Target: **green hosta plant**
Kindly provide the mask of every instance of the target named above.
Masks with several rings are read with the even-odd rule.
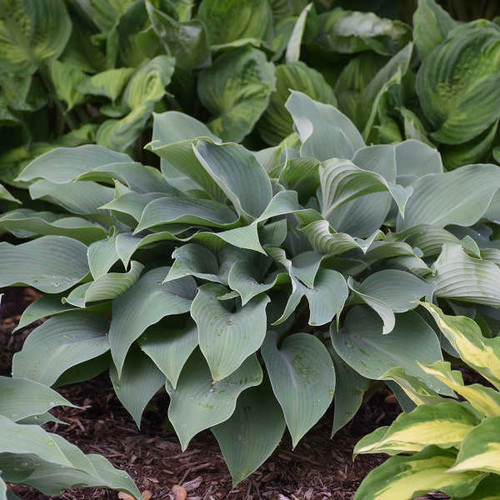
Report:
[[[8,488],[7,483],[23,484],[34,487],[47,495],[59,495],[64,489],[72,486],[87,487],[105,487],[127,492],[138,500],[142,498],[132,479],[125,473],[116,469],[102,456],[93,454],[85,455],[75,446],[56,434],[49,433],[42,428],[41,424],[57,420],[48,411],[57,406],[74,406],[54,390],[31,380],[16,378],[0,377],[0,500],[13,500],[19,498]]]
[[[56,149],[41,156],[23,170],[17,180],[28,184],[32,199],[45,201],[50,211],[16,209],[0,217],[0,227],[27,241],[19,244],[0,243],[0,286],[31,285],[46,294],[26,309],[18,329],[40,318],[50,318],[32,332],[13,362],[13,375],[53,386],[85,380],[108,369],[117,395],[138,424],[151,397],[164,386],[170,396],[169,419],[185,449],[196,434],[210,428],[219,442],[235,483],[246,477],[272,453],[287,427],[294,446],[335,402],[333,433],[347,423],[359,407],[370,380],[386,380],[388,369],[401,367],[440,394],[451,395],[451,389],[418,366],[443,361],[442,348],[456,355],[456,349],[441,336],[417,300],[434,297],[451,310],[464,310],[480,319],[485,331],[494,330],[500,305],[498,219],[493,199],[500,186],[500,171],[495,165],[479,164],[444,173],[439,152],[415,140],[389,145],[367,146],[354,124],[334,107],[317,102],[302,93],[293,92],[286,105],[297,132],[276,147],[253,152],[238,144],[224,142],[202,123],[177,111],[154,115],[153,141],[147,147],[161,158],[161,171],[133,162],[129,156],[94,145]],[[408,408],[412,402],[399,390],[400,401]]]
[[[361,500],[378,499],[411,499],[433,491],[442,491],[454,498],[474,500],[499,498],[500,481],[500,339],[483,337],[480,326],[470,318],[462,316],[448,316],[433,304],[423,304],[435,320],[442,334],[471,368],[488,381],[489,385],[478,383],[465,385],[461,371],[452,370],[450,363],[441,361],[430,365],[420,364],[421,369],[428,375],[445,384],[457,395],[457,399],[444,398],[431,389],[427,383],[400,368],[390,369],[385,376],[395,382],[417,406],[413,411],[401,414],[392,425],[380,428],[365,437],[356,445],[354,453],[386,453],[393,456],[369,474],[358,489],[355,498]]]

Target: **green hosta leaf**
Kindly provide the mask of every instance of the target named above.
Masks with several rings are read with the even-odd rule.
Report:
[[[217,439],[227,465],[230,471],[235,486],[251,474],[266,461],[282,439],[285,428],[285,421],[280,407],[267,383],[264,383],[257,387],[249,389],[242,394],[238,400],[236,409],[231,417],[223,423],[216,426],[211,429]]]
[[[389,427],[382,427],[365,437],[357,443],[354,449],[354,454],[379,453],[386,453],[392,455],[402,453],[409,453],[422,451],[426,446],[435,445],[441,448],[458,448],[467,434],[479,423],[478,419],[466,406],[453,401],[430,405],[422,405],[410,412],[400,414]]]
[[[169,271],[169,267],[160,267],[144,274],[138,282],[124,294],[113,302],[113,314],[109,334],[112,357],[120,377],[127,353],[132,344],[147,328],[166,316],[181,314],[189,311],[193,299],[196,292],[196,285],[193,279],[188,277],[166,283],[162,281]]]
[[[37,179],[45,179],[55,183],[67,183],[88,172],[98,167],[102,167],[119,163],[133,163],[132,159],[127,155],[107,149],[101,146],[91,144],[75,147],[63,147],[52,150],[38,157],[29,164],[21,173],[17,179],[18,181],[27,182]]]
[[[285,338],[278,347],[278,334],[270,331],[262,348],[262,352],[274,392],[282,408],[286,422],[292,436],[293,448],[297,445],[300,440],[321,417],[330,405],[332,401],[335,388],[335,370],[332,360],[328,351],[321,341],[311,334],[297,333]]]
[[[370,50],[383,55],[392,55],[406,45],[410,39],[410,31],[408,26],[401,22],[380,18],[372,12],[345,11],[337,7],[331,12],[320,15],[320,25],[314,43],[326,52],[350,54]]]
[[[229,198],[240,215],[246,216],[257,217],[262,214],[272,199],[272,187],[268,176],[264,169],[253,155],[242,146],[231,144],[219,145],[212,142],[199,140],[194,150],[198,159],[205,169],[220,187],[225,194]],[[247,186],[252,186],[251,191]]]
[[[448,450],[443,450],[436,447],[430,447],[423,451],[411,456],[393,457],[372,471],[362,482],[355,495],[355,500],[392,500],[396,498],[416,498],[427,493],[437,491],[443,491],[451,495],[458,494],[460,497],[472,493],[484,475],[472,472],[465,472],[454,474],[448,473],[456,458],[456,452]]]
[[[30,304],[23,313],[18,325],[14,331],[15,332],[27,326],[37,320],[50,316],[60,314],[74,310],[75,308],[62,302],[62,295],[44,295]]]
[[[148,328],[138,341],[140,347],[153,361],[156,365],[165,375],[171,385],[175,389],[182,369],[194,350],[198,345],[198,329],[195,323],[189,318],[184,318],[183,322],[174,323],[171,318],[164,320]]]
[[[469,318],[462,316],[456,317],[443,314],[440,309],[433,305],[429,304],[422,304],[432,315],[443,334],[448,340],[466,363],[500,389],[500,365],[498,361],[500,357],[500,345],[497,339],[490,339],[483,337],[479,325]]]
[[[435,296],[453,298],[470,302],[498,307],[500,306],[500,290],[498,286],[500,278],[500,268],[492,262],[471,257],[464,251],[462,245],[454,244],[445,244],[440,255],[434,265],[436,281]]]
[[[0,39],[1,43],[0,58],[0,65],[5,72],[30,74],[34,72],[39,65],[56,58],[62,53],[71,33],[71,22],[63,0],[32,0],[16,1],[2,0],[0,7],[2,18],[0,22]]]
[[[105,317],[94,313],[75,311],[56,316],[49,319],[31,333],[25,342],[22,350],[15,354],[13,362],[13,376],[20,378],[26,378],[50,386],[68,369],[80,363],[97,357],[109,350],[108,338],[106,334],[109,327]]]
[[[336,105],[336,100],[332,89],[325,80],[322,74],[300,62],[295,62],[290,64],[284,64],[276,66],[276,89],[271,95],[269,105],[263,115],[258,125],[258,131],[262,138],[269,144],[276,144],[290,135],[293,131],[293,121],[289,113],[285,107],[285,104],[289,97],[291,90],[300,91],[316,101],[328,104]]]
[[[204,67],[210,64],[211,60],[210,52],[204,25],[197,19],[190,21],[180,22],[154,7],[151,2],[147,1],[146,5],[149,17],[154,30],[166,52],[176,58],[176,64],[182,68],[191,69]]]
[[[78,241],[63,236],[45,236],[32,241],[17,245],[13,245],[6,242],[0,243],[0,286],[8,286],[17,285],[32,286],[46,293],[56,293],[65,291],[81,281],[89,273],[86,256],[86,246]]]
[[[385,336],[381,334],[382,328],[381,321],[375,312],[364,306],[355,306],[347,313],[343,327],[340,332],[336,332],[332,325],[331,335],[333,346],[342,359],[363,376],[372,379],[382,379],[389,369],[396,367],[402,367],[410,374],[418,377],[425,381],[429,387],[442,392],[443,386],[432,377],[428,375],[417,365],[416,360],[424,364],[431,364],[442,359],[441,347],[436,333],[420,316],[413,312],[409,312],[397,315],[393,331]]]
[[[74,106],[83,102],[84,96],[78,89],[79,85],[87,79],[87,75],[79,69],[56,60],[51,62],[49,68],[50,72],[50,76],[55,88],[57,96],[67,104],[69,110],[71,110]]]
[[[497,475],[489,475],[480,482],[479,486],[475,489],[473,493],[465,497],[460,497],[464,500],[499,500],[500,496],[500,477]]]
[[[156,366],[151,359],[141,352],[139,348],[132,348],[127,356],[120,378],[114,366],[110,368],[110,377],[117,397],[133,418],[137,426],[140,428],[141,420],[144,409],[151,399],[156,393],[165,383],[166,377]]]
[[[236,372],[222,380],[214,383],[207,364],[200,351],[195,351],[186,364],[182,371],[175,389],[167,383],[167,389],[171,399],[168,412],[168,416],[179,438],[183,451],[187,448],[189,442],[195,435],[203,430],[217,425],[228,420],[235,411],[237,398],[242,392],[250,387],[259,385],[262,381],[262,370],[255,355],[248,357]]]
[[[333,318],[341,313],[348,296],[348,290],[346,282],[344,278],[339,272],[328,269],[320,269],[314,281],[314,286],[312,289],[304,285],[298,279],[292,279],[292,293],[289,298],[282,316],[273,324],[277,325],[287,320],[295,310],[304,296],[308,301],[310,313],[309,322],[310,326],[320,326],[329,323]]]
[[[98,224],[79,217],[63,217],[59,214],[48,212],[41,212],[29,209],[19,209],[14,211],[6,212],[0,219],[0,227],[7,230],[19,238],[24,237],[30,237],[36,235],[49,236],[47,235],[64,236],[72,238],[86,244],[90,244],[106,236],[106,232],[104,228]]]
[[[227,141],[241,141],[252,129],[268,105],[269,97],[275,86],[274,64],[267,62],[264,53],[256,49],[247,46],[237,50],[224,53],[218,57],[210,68],[201,72],[198,81],[198,92],[201,102],[215,118],[209,124],[210,129],[218,136]]]
[[[462,473],[468,471],[479,471],[497,474],[500,474],[500,416],[487,418],[467,434],[463,440],[456,462],[450,470],[454,473]]]
[[[272,13],[270,5],[268,1],[254,0],[204,0],[201,4],[199,9],[198,16],[206,28],[211,45],[220,45],[246,38],[265,39],[268,31],[271,27],[272,21]]]
[[[413,16],[413,24],[414,26],[413,33],[419,55],[422,60],[426,58],[429,54],[447,38],[448,33],[458,25],[444,9],[433,0],[419,0],[418,7]]]
[[[233,312],[227,307],[225,301],[221,301],[217,298],[227,292],[226,288],[220,285],[212,283],[200,286],[198,293],[191,306],[191,314],[198,327],[200,348],[208,363],[212,377],[215,381],[219,381],[233,374],[249,356],[260,348],[265,337],[267,326],[266,307],[270,300],[265,293],[255,297],[244,306]]]
[[[447,173],[425,175],[412,184],[413,192],[407,202],[404,219],[398,221],[397,230],[401,231],[420,224],[427,224],[442,227],[452,224],[463,226],[470,226],[476,223],[485,213],[495,193],[500,187],[500,172],[497,166],[490,164],[479,164],[466,166]]]
[[[43,385],[31,380],[16,378],[0,377],[0,388],[2,395],[0,402],[0,415],[8,418],[14,421],[18,421],[31,416],[41,415],[56,406],[73,406],[70,402],[53,390]]]
[[[355,416],[363,401],[363,397],[369,386],[370,381],[353,370],[333,349],[329,348],[330,354],[333,360],[336,376],[336,384],[334,398],[334,414],[331,438]]]
[[[115,102],[122,93],[134,72],[134,68],[114,68],[96,74],[88,78],[78,85],[78,93],[87,94],[106,97]]]
[[[430,135],[437,141],[448,144],[458,144],[476,137],[498,119],[499,115],[500,94],[498,90],[500,79],[500,64],[499,60],[500,48],[500,32],[494,24],[469,23],[453,30],[448,39],[426,57],[417,74],[416,85],[421,107],[436,131]],[[475,53],[476,57],[470,58],[471,51]],[[475,49],[481,47],[480,52]]]
[[[344,115],[333,106],[317,102],[301,92],[292,91],[286,103],[286,107],[293,119],[294,125],[302,143],[302,156],[314,157],[321,161],[331,158],[352,158],[355,151],[365,146],[363,139],[354,124]]]

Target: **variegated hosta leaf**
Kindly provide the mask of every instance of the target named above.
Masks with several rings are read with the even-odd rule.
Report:
[[[484,23],[468,23],[453,30],[445,41],[425,58],[417,74],[416,85],[421,106],[426,116],[432,124],[435,130],[431,135],[436,141],[447,144],[460,144],[477,136],[499,118],[500,93],[498,91],[500,62],[498,57],[500,53],[500,33],[496,24]],[[477,54],[476,57],[470,58],[471,51]],[[481,50],[476,52],[475,47],[481,47]]]
[[[312,157],[322,161],[332,158],[352,158],[355,151],[365,146],[363,138],[353,123],[343,114],[333,106],[317,102],[301,92],[292,91],[286,103],[286,107],[292,117],[295,129],[299,136],[302,143],[301,152],[302,156]]]
[[[492,262],[469,256],[464,250],[462,245],[452,244],[445,244],[440,255],[434,264],[434,271],[436,279],[436,287],[434,291],[436,296],[449,298],[496,307],[500,307],[500,289],[498,285],[500,278],[500,268]]]
[[[218,136],[227,141],[241,141],[252,129],[268,105],[269,97],[275,86],[274,64],[268,63],[264,53],[256,49],[248,47],[244,47],[234,51],[230,51],[219,55],[211,67],[201,72],[198,81],[198,94],[201,101],[214,117],[208,124],[211,130]]]
[[[92,76],[80,83],[77,88],[80,93],[107,97],[111,101],[115,102],[122,93],[130,78],[134,72],[134,68],[113,68],[96,74]]]
[[[38,66],[48,61],[55,59],[62,53],[71,33],[71,22],[63,0],[28,0],[18,1],[2,0],[0,4],[2,15],[0,22],[0,65],[5,72],[29,74],[35,72]]]
[[[231,311],[232,301],[219,300],[219,297],[226,293],[227,289],[221,285],[211,283],[199,287],[198,293],[191,305],[191,315],[197,324],[200,348],[208,363],[212,377],[215,381],[219,381],[233,374],[249,356],[260,348],[266,335],[267,324],[266,307],[270,300],[267,295],[261,294],[255,297],[244,306]]]
[[[450,470],[454,473],[459,473],[467,471],[479,471],[492,473],[496,474],[500,474],[500,416],[487,418],[467,434],[463,440],[460,449],[456,462]]]
[[[270,331],[262,348],[262,353],[274,392],[282,408],[287,425],[292,437],[293,447],[297,445],[300,440],[321,417],[332,402],[335,389],[335,370],[331,357],[326,348],[319,339],[312,335],[303,333],[297,333],[287,337],[278,345],[278,334]]]
[[[500,343],[498,338],[491,339],[484,337],[478,324],[471,319],[464,316],[454,316],[446,315],[437,307],[431,304],[424,303],[423,305],[432,315],[441,331],[458,353],[463,360],[472,368],[500,389]]]
[[[332,325],[331,335],[333,346],[342,359],[360,374],[371,379],[382,379],[391,368],[402,367],[410,374],[421,378],[430,387],[440,392],[446,393],[446,387],[424,372],[416,362],[417,358],[421,363],[429,364],[442,360],[441,348],[438,337],[432,328],[414,311],[396,315],[395,327],[392,332],[386,335],[382,335],[382,322],[374,311],[365,306],[355,306],[349,310],[345,318],[344,325],[340,332],[336,331]]]
[[[56,91],[57,97],[65,102],[70,110],[75,106],[84,101],[85,97],[78,89],[81,84],[87,79],[87,75],[78,68],[77,68],[56,60],[51,62],[49,66],[50,76]]]
[[[484,478],[484,474],[473,472],[458,472],[454,475],[449,471],[456,459],[456,451],[445,450],[432,446],[412,456],[402,456],[392,457],[374,470],[363,480],[355,495],[355,500],[387,500],[416,498],[429,492],[442,491],[452,496],[456,495],[462,496],[472,493],[480,481]]]
[[[248,389],[239,397],[235,411],[229,419],[211,429],[217,440],[232,477],[234,486],[239,483],[255,471],[271,454],[281,441],[285,428],[285,422],[280,405],[276,400],[268,383],[264,382],[257,387]]]
[[[13,362],[13,376],[20,378],[26,378],[49,386],[53,385],[62,374],[69,369],[79,364],[99,356],[109,350],[109,344],[107,334],[109,327],[106,317],[95,313],[75,311],[52,317],[32,332],[25,342],[22,350],[15,354]]]
[[[291,90],[299,91],[310,97],[316,101],[328,104],[336,105],[336,100],[332,89],[326,82],[324,78],[320,73],[301,62],[296,62],[289,64],[284,64],[276,66],[276,89],[271,95],[269,105],[263,115],[257,127],[260,135],[268,144],[277,144],[293,132],[293,121],[285,106]]]
[[[191,304],[196,292],[196,284],[193,278],[189,277],[182,278],[171,282],[163,283],[164,278],[168,273],[169,267],[159,267],[144,274],[138,282],[124,294],[113,301],[113,314],[109,332],[109,339],[113,360],[120,378],[126,356],[132,344],[147,328],[166,316],[181,314],[189,311]],[[136,311],[141,311],[140,315]]]
[[[389,427],[382,427],[360,440],[354,448],[354,454],[377,453],[386,453],[392,455],[402,453],[409,453],[422,451],[427,446],[434,445],[444,449],[453,448],[459,448],[464,438],[479,422],[478,417],[463,404],[449,401],[433,405],[425,405],[419,406],[409,413],[401,413]]]
[[[203,430],[217,425],[229,419],[235,410],[238,397],[242,392],[249,388],[260,384],[264,375],[255,355],[249,356],[238,369],[228,377],[217,382],[213,381],[207,364],[200,351],[196,350],[191,356],[183,368],[175,389],[168,383],[166,387],[171,399],[168,412],[168,416],[179,438],[184,451],[193,437]]]
[[[76,240],[61,236],[45,236],[16,246],[6,242],[0,243],[0,283],[1,287],[16,285],[32,286],[43,292],[50,293],[64,292],[82,280],[89,272],[86,255],[87,246]]]

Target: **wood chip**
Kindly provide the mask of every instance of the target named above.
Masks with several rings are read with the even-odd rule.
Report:
[[[186,500],[187,496],[187,492],[185,488],[179,485],[174,485],[172,488],[172,492],[175,496],[175,500]]]
[[[145,490],[141,493],[142,495],[143,500],[151,500],[153,495],[151,491],[147,490]]]

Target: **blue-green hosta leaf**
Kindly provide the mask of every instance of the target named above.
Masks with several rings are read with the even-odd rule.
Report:
[[[8,418],[14,421],[18,421],[33,416],[41,415],[56,406],[73,406],[70,402],[53,390],[43,385],[28,379],[4,377],[0,377],[0,388],[2,395],[0,402],[0,415]]]
[[[233,312],[227,308],[224,301],[220,301],[218,297],[227,293],[226,287],[212,283],[201,286],[191,306],[191,315],[197,324],[200,348],[208,363],[212,377],[215,381],[219,381],[233,374],[250,355],[259,349],[266,335],[267,324],[266,307],[270,300],[268,296],[264,294],[255,297],[244,306]]]
[[[294,127],[299,136],[302,143],[301,156],[314,157],[321,161],[331,158],[352,158],[355,151],[365,146],[363,139],[354,124],[343,114],[331,105],[320,103],[315,101],[302,92],[292,91],[286,103],[286,108],[290,113],[294,123]]]
[[[385,453],[392,455],[403,453],[410,453],[422,451],[426,446],[435,445],[445,449],[461,446],[463,438],[479,423],[478,417],[466,406],[455,401],[444,401],[434,405],[425,405],[419,406],[409,413],[402,412],[390,426],[381,428],[365,437],[357,443],[354,449],[354,454]]]
[[[356,372],[338,355],[334,349],[328,348],[333,361],[336,375],[336,384],[334,398],[334,415],[331,438],[354,417],[357,411],[362,404],[364,395],[369,386],[370,381]]]
[[[468,301],[474,303],[489,305],[495,307],[500,307],[500,290],[498,285],[500,278],[500,268],[491,261],[470,257],[459,244],[445,244],[440,255],[434,265],[436,280],[436,287],[434,292],[436,296]]]
[[[5,229],[19,238],[30,237],[36,235],[47,236],[45,235],[67,236],[85,244],[89,244],[101,239],[106,236],[106,232],[104,228],[98,224],[79,217],[65,217],[55,213],[49,212],[40,212],[29,209],[19,209],[5,213],[0,219],[0,228]]]
[[[3,200],[9,201],[20,204],[21,202],[16,198],[2,185],[0,185],[0,199]]]
[[[344,11],[343,9],[337,8],[330,12],[320,15],[318,33],[314,40],[314,44],[326,52],[349,54],[361,52],[369,50],[385,56],[392,55],[406,45],[410,40],[410,30],[408,26],[398,20],[383,19],[371,12]]]
[[[447,230],[438,226],[427,224],[422,224],[420,225],[416,225],[398,233],[394,236],[398,240],[404,241],[413,247],[416,247],[420,249],[425,257],[436,256],[440,254],[442,249],[442,246],[447,243],[456,244],[461,244],[459,239]]]
[[[331,357],[326,348],[319,339],[312,335],[303,333],[297,333],[285,338],[278,348],[278,334],[270,331],[262,348],[262,352],[274,392],[282,408],[287,425],[292,436],[293,448],[297,445],[300,440],[321,417],[330,405],[332,401],[335,388],[335,370]]]
[[[176,64],[182,68],[193,69],[204,67],[210,64],[211,59],[208,41],[204,25],[197,19],[189,21],[180,22],[163,12],[153,6],[151,2],[147,1],[146,5],[150,21],[157,36],[164,48],[167,54],[174,56],[176,60]]]
[[[450,224],[455,224],[461,226],[470,226],[476,223],[486,212],[495,194],[500,189],[500,172],[497,166],[492,164],[478,164],[463,167],[447,173],[425,175],[412,184],[413,192],[406,205],[405,218],[398,221],[397,230],[401,231],[420,224],[430,224],[435,226],[444,227]]]
[[[237,223],[238,219],[236,214],[226,205],[212,200],[196,199],[187,199],[171,197],[162,197],[150,202],[145,208],[135,233],[148,229],[170,223],[182,223],[220,228],[225,228],[233,226]]]
[[[128,155],[109,150],[101,146],[88,144],[76,147],[62,147],[49,151],[33,160],[20,174],[16,180],[18,181],[27,182],[37,179],[45,179],[55,183],[67,183],[77,178],[77,177],[98,167],[102,167],[119,163],[133,163],[133,161]]]
[[[225,144],[221,145],[205,140],[199,140],[193,151],[204,168],[215,181],[230,200],[240,215],[245,216],[257,217],[262,214],[272,199],[272,187],[267,173],[254,156],[242,146],[233,144]]]
[[[319,171],[320,163],[318,160],[311,158],[303,158],[299,157],[287,161],[284,167],[279,174],[279,182],[289,189],[297,192],[299,200],[306,202],[315,194],[320,185]]]
[[[81,281],[89,272],[86,256],[86,246],[81,242],[62,236],[45,236],[16,246],[6,242],[0,243],[0,287],[16,285],[32,286],[45,293],[56,293],[65,291]]]
[[[91,181],[71,182],[61,186],[61,184],[52,182],[44,179],[39,179],[29,186],[30,195],[33,200],[40,199],[44,200],[59,206],[72,213],[80,215],[88,215],[102,213],[101,207],[112,200],[114,196],[114,190]]]
[[[146,406],[159,389],[165,384],[166,377],[156,366],[151,359],[147,356],[137,347],[131,349],[127,356],[120,378],[114,366],[110,368],[110,377],[117,397],[133,418],[137,426],[140,428],[142,415]]]
[[[422,109],[435,130],[431,135],[436,141],[447,144],[460,144],[477,136],[499,118],[500,96],[498,90],[500,79],[500,32],[495,24],[477,23],[470,23],[453,30],[447,40],[429,54],[422,63],[417,74],[416,87]],[[471,52],[477,55],[471,58]]]
[[[211,45],[221,45],[236,41],[240,39],[249,38],[254,38],[260,40],[264,40],[270,29],[272,24],[272,13],[270,5],[268,1],[253,0],[205,0],[201,3],[198,14],[200,19],[204,24],[207,30],[209,39]]]
[[[242,392],[251,387],[259,385],[262,381],[263,376],[261,367],[254,354],[244,361],[240,368],[228,377],[217,382],[213,381],[207,364],[201,352],[196,350],[184,366],[175,389],[168,382],[166,387],[170,397],[168,416],[181,442],[182,450],[186,449],[191,439],[201,431],[225,422],[234,413],[238,397]]]
[[[112,233],[108,238],[97,241],[90,245],[87,250],[87,255],[89,268],[93,278],[96,279],[103,275],[105,275],[119,259],[116,248],[116,241],[117,235]],[[124,265],[128,267],[128,263]]]
[[[407,187],[419,178],[427,174],[434,173],[438,174],[443,172],[443,167],[440,154],[438,150],[420,141],[410,139],[397,144],[394,146],[396,157],[397,183]]]
[[[433,0],[420,0],[413,17],[413,35],[418,51],[419,56],[423,60],[438,46],[447,38],[448,33],[458,25],[444,9]]]
[[[187,277],[166,283],[162,281],[169,272],[169,267],[160,267],[144,274],[138,282],[124,294],[113,302],[113,315],[110,327],[109,338],[113,360],[119,376],[121,375],[126,355],[134,341],[150,326],[166,316],[181,314],[189,311],[196,292],[196,284],[193,278]]]
[[[105,317],[94,313],[75,311],[52,317],[32,332],[25,342],[22,350],[15,354],[13,362],[13,377],[27,378],[51,387],[67,369],[83,362],[97,357],[109,350],[109,346],[107,334],[109,327]]]
[[[258,132],[267,143],[273,145],[279,143],[293,132],[293,120],[285,106],[290,94],[290,90],[300,91],[316,101],[328,104],[336,105],[336,100],[332,89],[325,80],[322,74],[300,62],[289,63],[276,66],[276,89],[271,95],[269,105],[258,124]]]
[[[116,198],[99,208],[110,210],[112,215],[122,222],[132,227],[135,227],[141,219],[145,208],[150,203],[155,200],[166,196],[165,193],[138,193],[134,191],[130,191],[123,194],[116,193]],[[126,217],[121,218],[123,215]]]
[[[90,77],[79,84],[77,88],[79,93],[106,97],[115,102],[122,93],[131,77],[134,72],[134,68],[113,68],[96,74]]]
[[[348,297],[348,290],[346,282],[344,278],[339,272],[328,269],[320,269],[314,281],[314,287],[310,288],[304,285],[298,280],[292,278],[292,291],[282,315],[274,324],[279,324],[285,321],[295,310],[304,296],[308,301],[310,313],[309,322],[310,326],[320,326],[329,323],[335,316],[340,314]]]
[[[25,309],[17,326],[13,332],[20,330],[37,320],[51,316],[69,312],[75,309],[73,306],[63,303],[61,294],[56,295],[48,294],[43,296],[33,302]]]
[[[452,473],[471,471],[478,471],[496,474],[500,474],[500,441],[499,437],[500,425],[500,416],[494,416],[484,420],[466,435],[461,444],[459,453],[456,462],[451,469]]]
[[[252,129],[268,105],[270,95],[275,87],[275,70],[273,64],[267,62],[265,54],[257,49],[246,47],[237,50],[224,53],[217,58],[212,66],[200,73],[198,83],[198,94],[202,103],[214,117],[208,124],[211,130],[218,136],[227,141],[241,141]]]
[[[49,67],[51,79],[54,85],[57,97],[66,103],[68,107],[70,111],[74,106],[83,102],[85,97],[78,89],[79,85],[88,78],[86,74],[78,68],[55,60],[50,63]]]
[[[252,473],[265,462],[281,441],[285,428],[285,423],[281,409],[268,383],[264,383],[257,387],[249,389],[242,394],[238,400],[236,409],[231,417],[223,423],[211,428],[218,442],[232,477],[234,485],[238,484]]]
[[[164,374],[171,385],[175,389],[182,370],[185,364],[198,344],[198,330],[196,325],[191,318],[183,318],[184,321],[175,322],[170,318],[149,327],[139,339],[138,343],[141,348]]]
[[[209,249],[201,245],[194,243],[189,243],[175,249],[172,256],[175,260],[165,280],[168,281],[186,276],[193,276],[200,279],[214,282],[223,283],[219,275],[219,264],[216,255]]]
[[[300,60],[300,56],[302,41],[306,24],[307,16],[313,5],[311,1],[307,6],[306,5],[298,17],[296,21],[290,36],[286,49],[285,56],[285,60],[287,65],[291,64],[296,63]]]
[[[382,335],[382,321],[374,311],[365,306],[354,306],[347,314],[341,331],[337,332],[332,324],[331,334],[333,346],[342,359],[363,376],[370,379],[382,379],[391,368],[402,367],[410,374],[418,377],[425,381],[428,386],[442,392],[444,386],[428,375],[418,366],[416,359],[423,364],[431,364],[442,359],[440,342],[434,330],[417,314],[411,311],[406,313],[397,315],[393,331],[386,335]]]
[[[1,43],[0,56],[0,65],[5,72],[30,74],[34,72],[38,66],[48,61],[55,59],[62,53],[71,33],[71,21],[65,6],[63,0],[32,0],[16,1],[2,0],[0,7],[2,14],[0,22],[0,39]]]

